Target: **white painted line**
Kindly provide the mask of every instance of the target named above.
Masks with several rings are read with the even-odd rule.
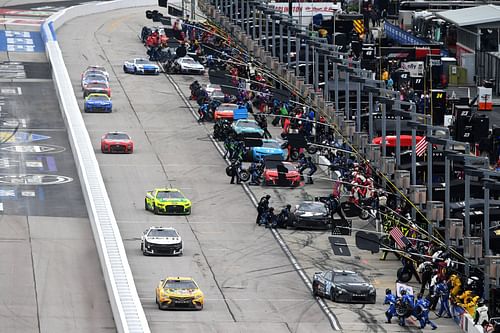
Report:
[[[21,87],[17,87],[17,89],[18,95],[22,95],[22,91]]]
[[[312,284],[309,278],[283,239],[278,229],[270,228],[271,231],[281,248],[290,261],[297,272],[311,293],[312,295]],[[328,318],[333,329],[338,331],[341,330],[340,324],[335,315],[322,298],[316,297],[316,300],[322,310]],[[198,119],[197,114],[177,84],[169,74],[165,74],[167,78],[174,87],[176,91],[190,111],[195,119]],[[255,207],[257,207],[258,203],[257,199],[247,184],[243,183],[242,186]],[[220,145],[207,130],[210,139],[220,154],[224,157],[224,151]],[[230,162],[226,157],[225,160],[228,165]]]
[[[35,191],[22,191],[21,194],[24,197],[35,197],[36,195]]]
[[[0,202],[0,211],[3,212],[4,208],[3,203]]]

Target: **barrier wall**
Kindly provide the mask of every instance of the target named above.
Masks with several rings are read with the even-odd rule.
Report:
[[[49,17],[41,27],[41,34],[46,46],[46,53],[51,65],[52,75],[62,114],[65,122],[79,177],[100,261],[116,327],[118,332],[140,332],[149,333],[150,329],[136,289],[122,240],[105,186],[88,132],[86,128],[56,36],[56,30],[67,22],[77,17],[95,14],[113,10],[144,6],[156,6],[158,2],[151,0],[117,0],[108,2],[79,5],[65,9]]]

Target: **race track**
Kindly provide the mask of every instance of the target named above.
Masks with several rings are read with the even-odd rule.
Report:
[[[79,94],[80,72],[88,64],[104,64],[110,73],[114,110],[112,114],[85,114],[84,118],[91,136],[124,242],[137,287],[151,328],[156,333],[173,327],[178,332],[196,331],[293,332],[330,331],[330,324],[269,231],[255,225],[255,209],[240,186],[230,185],[224,170],[224,162],[208,137],[205,128],[198,125],[166,76],[136,76],[123,73],[122,66],[125,59],[144,55],[145,50],[136,36],[146,21],[140,8],[73,20],[58,31],[58,38],[75,90]],[[205,293],[207,302],[202,312],[159,311],[155,304],[154,289],[159,280],[168,275],[194,277]],[[144,257],[139,249],[139,236],[150,225],[174,226],[179,231],[185,242],[185,252],[183,257]],[[181,189],[193,202],[193,214],[187,217],[155,216],[144,210],[144,196],[146,191],[160,186],[172,186]],[[136,150],[132,155],[100,155],[99,142],[101,135],[110,130],[125,130],[134,138]],[[194,78],[181,76],[174,79],[185,88]]]

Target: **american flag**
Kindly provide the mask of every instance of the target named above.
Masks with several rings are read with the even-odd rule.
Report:
[[[426,136],[425,136],[421,138],[421,139],[416,145],[415,149],[416,151],[416,155],[420,157],[423,156],[426,151],[428,143],[426,139]]]
[[[392,238],[393,238],[397,245],[400,249],[406,249],[407,245],[410,244],[409,240],[404,236],[402,232],[398,227],[393,227],[395,228],[391,229],[389,233]]]

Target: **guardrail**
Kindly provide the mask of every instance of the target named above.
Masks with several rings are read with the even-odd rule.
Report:
[[[46,46],[46,53],[51,65],[52,75],[62,114],[65,122],[79,177],[101,265],[115,323],[118,332],[140,332],[149,333],[150,331],[135,285],[122,240],[105,186],[88,132],[86,128],[56,36],[56,30],[66,22],[77,17],[100,13],[107,11],[135,7],[157,5],[155,0],[117,0],[107,2],[79,5],[65,9],[49,17],[41,27],[41,34]]]

